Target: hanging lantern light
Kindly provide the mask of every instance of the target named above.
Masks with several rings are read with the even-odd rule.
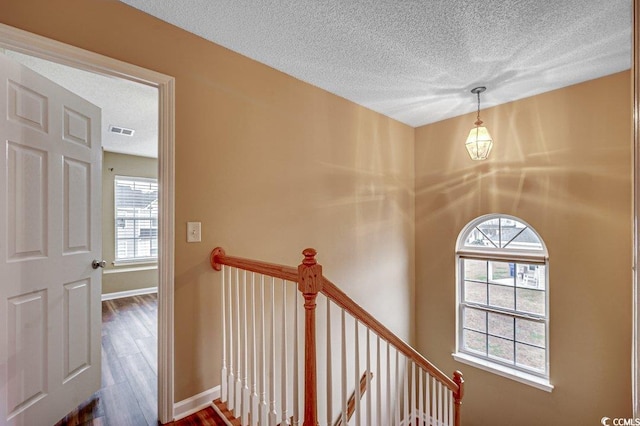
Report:
[[[477,87],[471,90],[471,93],[476,94],[478,102],[477,113],[477,119],[475,123],[475,126],[470,132],[466,142],[466,148],[472,160],[483,160],[487,159],[492,148],[493,142],[491,137],[486,127],[482,126],[483,123],[480,119],[480,94],[486,90],[486,87],[480,86],[482,87]]]

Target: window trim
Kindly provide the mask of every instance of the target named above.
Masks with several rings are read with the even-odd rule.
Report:
[[[456,361],[481,369],[524,384],[538,388],[547,392],[552,392],[554,387],[548,379],[519,370],[494,363],[490,361],[470,355],[465,352],[456,352],[451,355]]]
[[[118,258],[118,242],[122,240],[131,240],[142,239],[139,237],[122,239],[118,240],[118,206],[116,192],[117,194],[117,184],[118,180],[129,180],[143,183],[146,182],[155,184],[159,193],[159,183],[156,177],[135,176],[125,175],[114,175],[114,189],[113,193],[114,197],[114,258],[113,265],[116,266],[137,265],[150,264],[158,264],[159,254],[155,256],[140,257]],[[159,227],[159,204],[158,207],[158,212],[155,218],[151,218],[152,221],[155,220],[157,228],[155,239],[156,239],[157,250],[159,250],[160,239],[158,235]],[[148,220],[150,219],[145,218],[142,220]],[[140,218],[135,218],[133,219],[137,220]]]
[[[455,276],[456,296],[456,324],[455,351],[452,355],[455,360],[549,392],[553,391],[553,386],[550,382],[550,374],[549,325],[550,321],[549,302],[549,260],[547,248],[543,240],[534,228],[520,218],[502,214],[489,214],[477,218],[468,223],[459,234],[456,244],[456,272]],[[463,348],[463,334],[464,326],[463,313],[466,306],[475,304],[463,301],[464,260],[475,260],[511,263],[525,263],[545,266],[545,313],[544,318],[534,314],[531,319],[538,321],[542,320],[545,324],[545,371],[540,373],[522,368],[512,364],[476,354]],[[466,247],[465,242],[470,233],[478,226],[483,223],[495,219],[504,219],[516,221],[524,225],[531,230],[540,242],[542,250],[527,250],[490,247],[474,248]],[[526,313],[518,311],[514,314],[508,310],[503,312],[498,308],[499,313],[514,317],[528,317]],[[487,311],[494,311],[490,308],[481,305],[480,309]]]

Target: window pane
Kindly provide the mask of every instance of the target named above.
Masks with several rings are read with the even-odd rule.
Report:
[[[495,248],[496,246],[494,242],[480,231],[478,228],[474,228],[469,234],[466,239],[464,245],[468,247],[478,248],[487,247],[491,247]]]
[[[485,334],[469,330],[463,330],[463,334],[464,342],[463,346],[466,350],[470,350],[479,352],[486,356],[487,351],[486,348],[486,336]]]
[[[524,319],[518,318],[516,320],[516,341],[544,348],[546,346],[545,327],[544,323]]]
[[[502,308],[509,309],[514,309],[514,288],[505,286],[497,285],[489,285],[489,305]]]
[[[526,229],[513,237],[512,241],[506,241],[506,245],[509,249],[522,250],[531,250],[542,251],[543,249],[542,245],[539,239],[531,229],[527,228]]]
[[[488,336],[488,352],[489,356],[496,357],[508,361],[513,362],[514,358],[514,343],[512,340],[504,339],[492,336]]]
[[[510,242],[524,231],[526,227],[523,223],[511,219],[501,218],[500,221],[500,247],[504,248],[509,245]]]
[[[499,219],[492,219],[482,223],[476,227],[485,237],[485,241],[488,237],[488,244],[484,244],[490,247],[500,247]]]
[[[156,258],[157,252],[158,185],[156,179],[124,177],[118,176],[115,180],[115,234],[116,260],[130,260]]]
[[[116,258],[123,258],[133,256],[132,248],[133,246],[130,241],[126,240],[118,240],[117,243]]]
[[[486,332],[486,327],[487,313],[484,311],[467,307],[464,307],[464,327],[470,329],[481,332]]]
[[[511,263],[499,262],[488,262],[488,267],[490,278],[490,282],[502,284],[507,285],[514,285],[515,264]]]
[[[516,343],[516,364],[525,367],[543,372],[546,371],[545,364],[546,366],[546,361],[545,350],[540,348],[535,347],[520,343]]]
[[[464,264],[464,280],[470,280],[486,282],[487,280],[487,263],[488,262],[484,261],[466,259],[463,260]]]
[[[465,282],[464,289],[464,301],[467,302],[477,303],[485,305],[487,304],[487,285],[483,283],[469,282]]]
[[[516,290],[517,303],[516,310],[541,315],[545,315],[545,291],[533,290],[518,288]]]
[[[514,339],[514,318],[510,316],[493,313],[488,313],[488,334],[501,337],[512,340]]]
[[[546,278],[545,269],[545,265],[519,264],[516,265],[516,285],[521,287],[539,289],[544,290],[546,287],[545,276]]]

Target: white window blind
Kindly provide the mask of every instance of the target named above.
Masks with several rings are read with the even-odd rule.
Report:
[[[158,248],[158,188],[157,179],[134,177],[115,176],[115,262],[140,262],[157,260]]]

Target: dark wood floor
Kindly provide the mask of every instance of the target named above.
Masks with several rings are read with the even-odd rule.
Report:
[[[56,426],[96,425],[157,425],[157,294],[150,294],[106,301],[102,302],[102,388]]]
[[[90,425],[131,426],[157,425],[157,294],[150,294],[106,301],[102,302],[102,388],[55,426],[86,426]],[[175,425],[224,425],[212,409],[200,412],[172,424]]]

